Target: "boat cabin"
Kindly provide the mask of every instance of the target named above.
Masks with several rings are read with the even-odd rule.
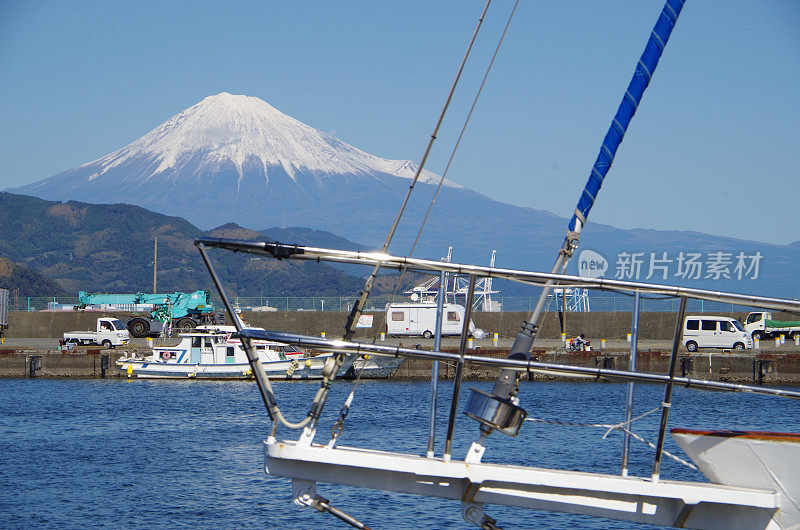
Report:
[[[233,330],[200,330],[180,334],[182,340],[178,345],[170,347],[155,347],[150,362],[182,364],[248,364],[248,359],[240,341],[231,337]],[[261,362],[280,361],[305,358],[305,353],[296,347],[275,342],[267,341],[253,341],[253,345]]]

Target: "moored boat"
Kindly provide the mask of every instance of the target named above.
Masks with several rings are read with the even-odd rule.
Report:
[[[778,492],[783,500],[780,510],[774,516],[780,528],[790,527],[800,519],[800,447],[800,433],[788,433],[757,431],[741,431],[697,430],[673,427],[670,432],[672,437],[711,482],[730,486],[751,488]]]
[[[352,368],[346,374],[347,377],[362,379],[381,379],[388,378],[393,375],[395,371],[405,359],[401,357],[373,356],[366,355],[360,357],[353,363]]]
[[[195,331],[180,334],[181,340],[176,346],[156,346],[148,357],[125,357],[117,361],[117,367],[129,377],[145,378],[202,379],[252,379],[252,370],[240,340],[231,336],[236,331],[233,326],[199,326]],[[271,378],[291,380],[321,378],[325,362],[332,357],[329,353],[312,356],[293,346],[271,341],[253,341],[253,347],[265,371]],[[344,375],[351,365],[345,365],[337,374]]]

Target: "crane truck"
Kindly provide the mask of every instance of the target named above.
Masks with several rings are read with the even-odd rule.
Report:
[[[144,310],[150,313],[132,315],[126,318],[126,327],[133,337],[145,337],[151,334],[158,333],[168,324],[179,330],[190,330],[201,324],[220,323],[221,316],[214,312],[214,306],[210,299],[210,291],[199,290],[189,293],[153,294],[145,293],[121,294],[104,294],[79,292],[77,309],[91,308],[131,312]]]

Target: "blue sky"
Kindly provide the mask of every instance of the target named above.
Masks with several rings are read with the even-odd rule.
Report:
[[[146,2],[59,2],[0,0],[0,135],[0,189],[23,185],[95,159],[129,143],[202,98],[223,91],[260,97],[285,113],[380,157],[419,160],[483,3],[463,0],[428,2]],[[800,146],[800,1],[688,0],[652,83],[620,149],[589,221],[617,226],[689,230],[780,244],[800,240],[797,217],[800,201],[797,156]],[[523,0],[449,178],[498,200],[570,215],[663,2],[659,0],[543,1]],[[441,172],[512,5],[509,0],[495,0],[427,169]]]

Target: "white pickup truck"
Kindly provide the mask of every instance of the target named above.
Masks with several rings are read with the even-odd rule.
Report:
[[[745,329],[753,339],[759,339],[766,338],[783,334],[788,338],[794,339],[795,337],[800,336],[800,321],[779,321],[773,320],[771,312],[751,312],[745,320],[744,325]]]
[[[130,339],[130,335],[124,324],[118,319],[106,317],[97,318],[97,327],[96,331],[79,331],[67,332],[63,334],[63,338],[66,343],[87,344],[96,344],[101,345],[106,349],[121,345],[126,345]]]

